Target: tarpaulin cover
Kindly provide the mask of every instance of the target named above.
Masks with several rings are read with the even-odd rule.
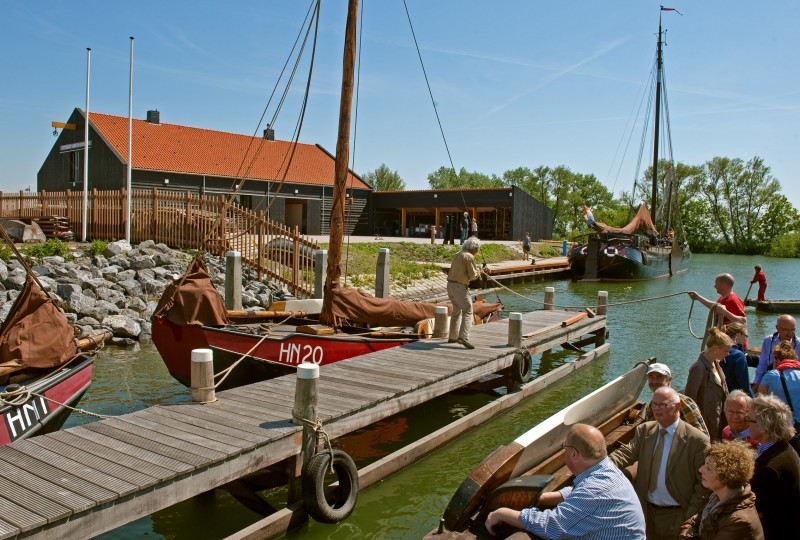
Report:
[[[30,368],[48,369],[58,367],[72,359],[78,350],[74,337],[74,329],[60,310],[54,305],[52,301],[35,283],[32,277],[28,276],[23,289],[15,301],[0,330],[0,363],[18,365],[19,369]]]
[[[182,282],[178,280],[167,286],[154,312],[154,316],[162,316],[179,325],[198,325],[221,326],[229,323],[223,298],[216,289],[213,284],[202,256],[198,256],[192,261]]]
[[[405,301],[368,296],[355,289],[345,289],[336,287],[332,292],[333,313],[335,317],[353,322],[359,322],[366,323],[372,326],[397,326],[401,327],[412,326],[424,319],[434,318],[437,304]],[[490,304],[483,302],[477,302],[473,304],[473,312],[482,318],[489,314],[502,308],[502,304]],[[448,308],[448,315],[452,310],[452,305],[442,304]]]
[[[633,219],[625,226],[621,228],[612,227],[600,222],[595,222],[591,227],[599,232],[605,232],[631,234],[637,231],[641,231],[650,234],[657,235],[658,232],[652,221],[649,211],[646,206],[642,203]]]

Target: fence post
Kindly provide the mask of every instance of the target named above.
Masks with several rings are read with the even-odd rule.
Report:
[[[257,275],[260,282],[263,277],[264,263],[264,218],[264,210],[260,210],[258,215],[257,228],[257,244],[258,254],[256,259],[257,269]]]
[[[518,348],[522,346],[522,314],[518,312],[513,312],[509,314],[508,331],[508,346]]]
[[[237,251],[229,251],[226,255],[225,295],[225,305],[227,310],[242,310],[242,276],[241,253]]]
[[[545,287],[544,308],[546,310],[553,310],[555,301],[555,292],[554,287]]]
[[[313,298],[318,299],[323,299],[324,285],[326,280],[328,251],[326,250],[316,250],[314,253],[314,275],[315,277]]]
[[[380,247],[376,265],[375,290],[375,298],[388,298],[390,295],[390,250],[387,248],[381,248]]]
[[[214,377],[213,368],[213,351],[210,349],[195,349],[191,351],[191,370],[190,379],[192,402],[207,403],[215,401]]]
[[[449,332],[448,324],[448,310],[447,306],[437,306],[435,308],[435,313],[433,338],[443,338],[447,337]]]
[[[296,296],[298,291],[300,282],[299,269],[299,258],[301,247],[299,240],[300,240],[299,233],[299,227],[295,226],[293,235],[292,244],[294,247],[292,254],[292,294]]]

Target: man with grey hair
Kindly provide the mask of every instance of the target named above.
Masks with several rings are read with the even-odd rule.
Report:
[[[460,227],[460,242],[463,246],[469,235],[470,225],[469,216],[468,212],[464,212],[461,220]]]
[[[538,500],[538,506],[556,507],[552,509],[527,508],[521,511],[505,508],[496,509],[488,515],[485,524],[488,531],[493,534],[498,524],[505,523],[534,534],[539,538],[585,538],[614,540],[619,539],[645,539],[645,521],[641,506],[633,487],[623,474],[607,457],[605,438],[599,430],[587,424],[575,424],[570,429],[562,446],[564,450],[564,462],[575,478],[573,484],[558,491],[543,493]]]
[[[678,394],[673,388],[664,386],[655,390],[651,403],[655,421],[644,422],[637,427],[631,441],[617,449],[608,458],[622,469],[637,463],[637,470],[634,487],[644,510],[648,539],[676,539],[684,521],[701,511],[709,491],[702,485],[699,469],[705,462],[705,451],[709,446],[709,437],[680,418],[680,400]]]
[[[758,363],[753,381],[751,385],[755,392],[761,382],[764,375],[771,369],[775,369],[774,360],[774,348],[783,341],[790,341],[800,357],[800,341],[796,336],[796,320],[792,315],[786,314],[782,314],[777,319],[775,328],[776,332],[765,337],[763,341]]]
[[[456,254],[452,260],[447,279],[447,289],[448,297],[453,307],[450,320],[449,335],[448,343],[459,343],[468,349],[474,349],[474,345],[470,344],[469,337],[473,322],[472,300],[469,294],[469,283],[481,276],[482,272],[478,267],[474,257],[480,247],[480,241],[475,237],[470,237],[464,242],[461,250]]]

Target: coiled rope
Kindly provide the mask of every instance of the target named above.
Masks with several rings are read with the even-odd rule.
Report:
[[[331,444],[329,435],[325,431],[322,423],[318,418],[313,421],[299,416],[293,409],[292,412],[292,417],[303,425],[308,427],[314,430],[319,439],[320,434],[324,440],[326,448],[330,456],[330,470],[332,474],[334,471],[333,465],[334,463],[334,458],[333,449]]]

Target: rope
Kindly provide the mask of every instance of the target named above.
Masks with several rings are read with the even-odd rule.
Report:
[[[73,407],[42,394],[29,390],[26,386],[21,386],[14,390],[0,392],[0,403],[8,406],[17,407],[24,405],[32,396],[54,403],[71,411],[89,416],[93,416],[102,419],[108,418],[114,415],[104,415]]]
[[[314,421],[298,416],[296,412],[292,409],[292,417],[303,425],[313,429],[318,437],[321,435],[325,442],[325,446],[330,456],[330,461],[329,459],[331,473],[334,473],[333,463],[334,463],[333,449],[328,435],[325,431],[322,423],[318,418]]]

